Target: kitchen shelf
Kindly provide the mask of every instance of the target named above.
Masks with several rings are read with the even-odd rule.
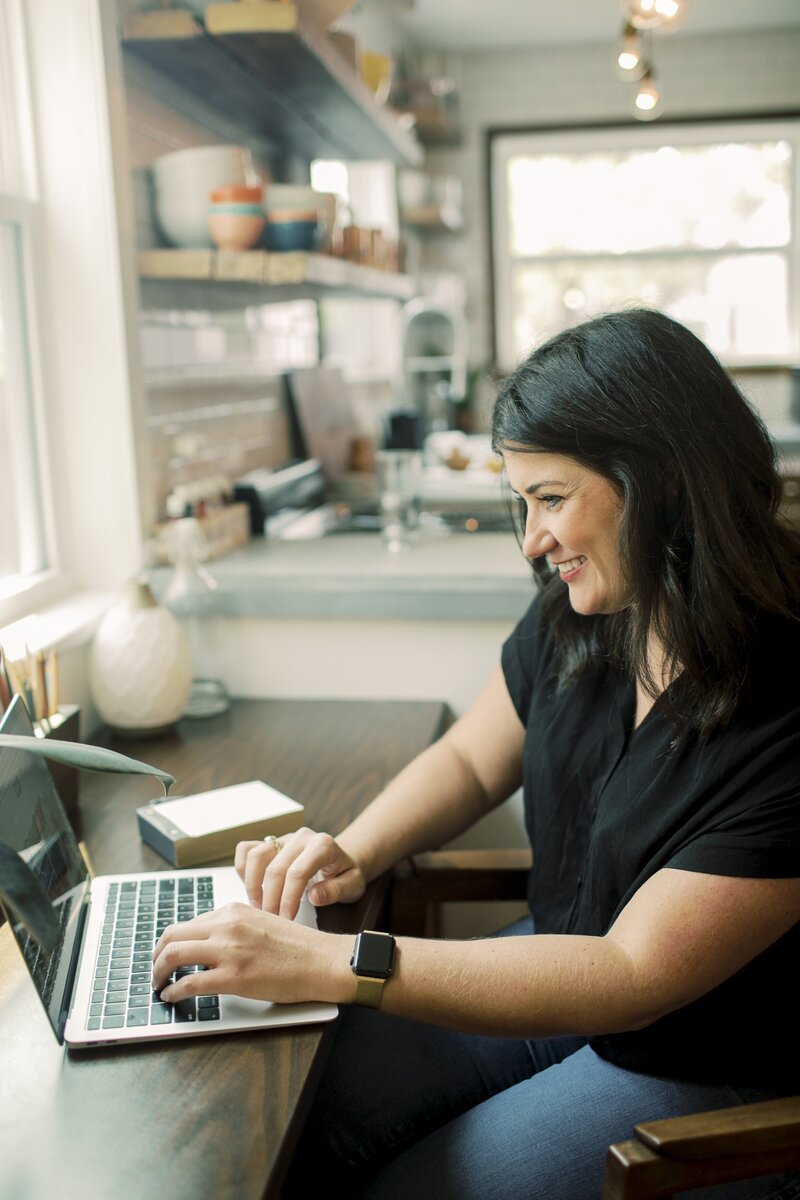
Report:
[[[323,32],[312,25],[292,3],[212,4],[206,7],[202,22],[187,10],[169,9],[129,14],[122,25],[124,51],[141,59],[205,103],[211,103],[245,133],[276,143],[305,159],[341,157],[347,160],[387,159],[403,165],[419,166],[424,154],[416,138],[391,111],[379,105],[370,90]]]
[[[329,256],[307,252],[229,251],[206,249],[153,249],[140,252],[138,262],[140,280],[182,281],[216,285],[247,285],[264,289],[267,299],[283,299],[286,293],[301,288],[307,294],[320,295],[335,294],[364,295],[402,300],[410,299],[417,291],[412,277],[379,270]]]
[[[437,205],[433,204],[400,209],[400,222],[421,231],[452,233],[457,233],[463,230],[463,217],[461,212],[456,208],[450,205]]]

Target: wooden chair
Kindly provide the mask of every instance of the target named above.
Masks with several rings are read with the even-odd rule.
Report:
[[[611,1145],[607,1154],[603,1200],[646,1200],[670,1196],[700,1187],[800,1169],[800,1096],[639,1124],[633,1128],[633,1139]],[[440,932],[437,907],[441,902],[523,900],[532,858],[527,850],[443,851],[418,855],[396,867],[392,886],[391,923],[392,932],[413,936],[438,936]]]

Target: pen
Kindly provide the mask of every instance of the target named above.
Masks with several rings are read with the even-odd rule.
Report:
[[[51,713],[57,713],[59,706],[59,681],[58,654],[55,649],[50,649],[48,656],[49,696],[49,700],[51,708]]]
[[[46,656],[44,650],[38,650],[36,657],[37,678],[39,697],[41,704],[41,718],[48,718],[51,714],[51,709],[48,697],[48,693],[46,671]]]
[[[7,678],[5,666],[5,657],[1,646],[0,648],[0,700],[4,710],[8,707],[11,701],[11,690]]]
[[[19,664],[8,659],[5,659],[5,667],[12,694],[19,694],[24,700],[25,696],[24,682],[19,668]]]
[[[25,681],[26,693],[30,700],[29,710],[32,721],[37,722],[42,718],[42,699],[40,695],[39,680],[36,671],[34,656],[30,648],[26,642],[25,649]]]

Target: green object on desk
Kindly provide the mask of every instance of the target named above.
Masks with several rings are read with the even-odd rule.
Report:
[[[65,765],[80,769],[110,773],[151,775],[158,779],[164,788],[165,797],[176,780],[173,776],[150,765],[108,749],[79,743],[0,733],[0,749],[5,748],[26,751]]]

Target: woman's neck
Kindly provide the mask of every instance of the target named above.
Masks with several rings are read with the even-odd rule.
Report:
[[[634,729],[638,728],[646,718],[658,698],[667,688],[677,673],[670,665],[666,651],[662,643],[655,633],[650,633],[648,640],[648,666],[650,677],[657,689],[654,695],[637,676],[636,683],[636,704],[634,722]]]

